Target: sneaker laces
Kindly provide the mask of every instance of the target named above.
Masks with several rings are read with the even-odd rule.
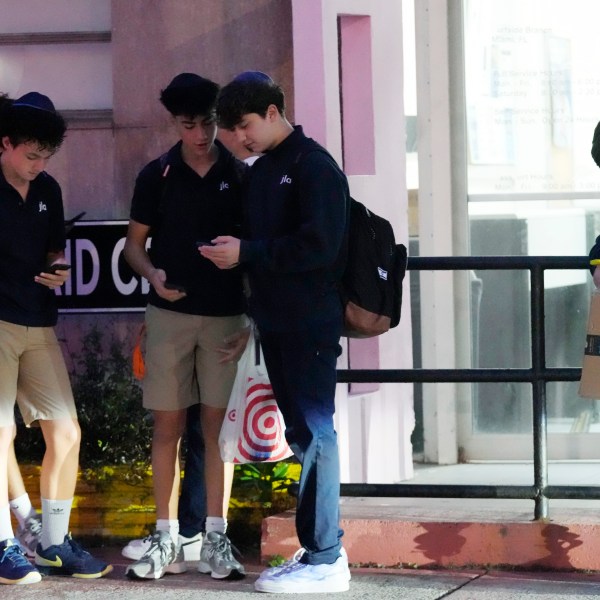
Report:
[[[272,573],[277,573],[281,571],[289,569],[292,566],[300,562],[300,560],[306,552],[305,548],[301,547],[293,554],[292,558],[277,566],[267,569]]]
[[[145,544],[147,542],[151,544],[152,543],[153,535],[151,534],[149,534],[143,538],[140,539],[141,544]],[[132,543],[131,541],[128,545]],[[132,541],[137,541],[135,540],[134,540]]]
[[[30,565],[30,563],[25,556],[21,547],[17,544],[9,544],[4,550],[0,559],[0,565],[6,560],[12,562],[15,566],[19,566]]]
[[[25,526],[25,530],[31,533],[34,537],[39,537],[42,531],[42,522],[40,516],[33,516],[27,520]]]
[[[274,577],[284,576],[289,574],[307,568],[308,564],[300,562],[300,560],[295,561],[288,561],[288,564],[283,568],[274,573]]]
[[[160,537],[155,534],[147,537],[150,537],[150,546],[141,558],[140,561],[150,558],[157,554],[160,556],[160,564],[166,564],[171,562],[172,558],[172,552],[167,541],[161,541]]]
[[[210,558],[218,554],[228,561],[235,561],[232,552],[232,548],[238,556],[242,556],[240,552],[231,542],[225,534],[220,534],[216,543],[209,543],[207,546],[207,551]]]

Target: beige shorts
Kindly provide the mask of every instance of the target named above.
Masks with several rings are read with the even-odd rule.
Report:
[[[17,402],[25,424],[29,426],[36,420],[54,420],[62,418],[76,418],[76,409],[68,374],[61,349],[52,327],[28,327],[0,321],[0,427],[11,426],[14,422],[14,406]]]
[[[145,361],[146,369],[143,381],[143,406],[152,410],[176,410],[185,409],[198,402],[216,408],[226,408],[237,370],[237,363],[219,363],[221,356],[217,349],[223,347],[225,337],[241,329],[246,323],[245,315],[221,317],[191,315],[163,309],[148,305],[146,312],[146,340]]]

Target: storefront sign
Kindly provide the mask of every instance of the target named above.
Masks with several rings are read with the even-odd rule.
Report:
[[[144,310],[149,289],[148,281],[133,272],[124,259],[123,252],[127,229],[127,221],[80,221],[75,224],[69,235],[65,252],[66,261],[72,265],[71,276],[61,288],[56,290],[60,313],[117,312],[138,312]]]

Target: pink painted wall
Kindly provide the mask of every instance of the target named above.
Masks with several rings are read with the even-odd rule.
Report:
[[[341,89],[343,152],[344,169],[347,175],[375,175],[375,155],[372,60],[372,32],[370,16],[343,16],[339,17]]]

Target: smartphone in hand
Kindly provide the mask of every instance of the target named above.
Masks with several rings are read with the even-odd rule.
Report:
[[[171,290],[175,290],[182,293],[186,293],[186,291],[185,287],[179,284],[169,282],[165,282],[164,285],[165,288]]]
[[[203,240],[199,240],[197,241],[196,242],[196,247],[199,248],[203,246],[213,246],[213,243],[209,241]]]
[[[55,263],[45,268],[44,272],[52,274],[56,274],[59,271],[67,270],[71,269],[71,264]]]

